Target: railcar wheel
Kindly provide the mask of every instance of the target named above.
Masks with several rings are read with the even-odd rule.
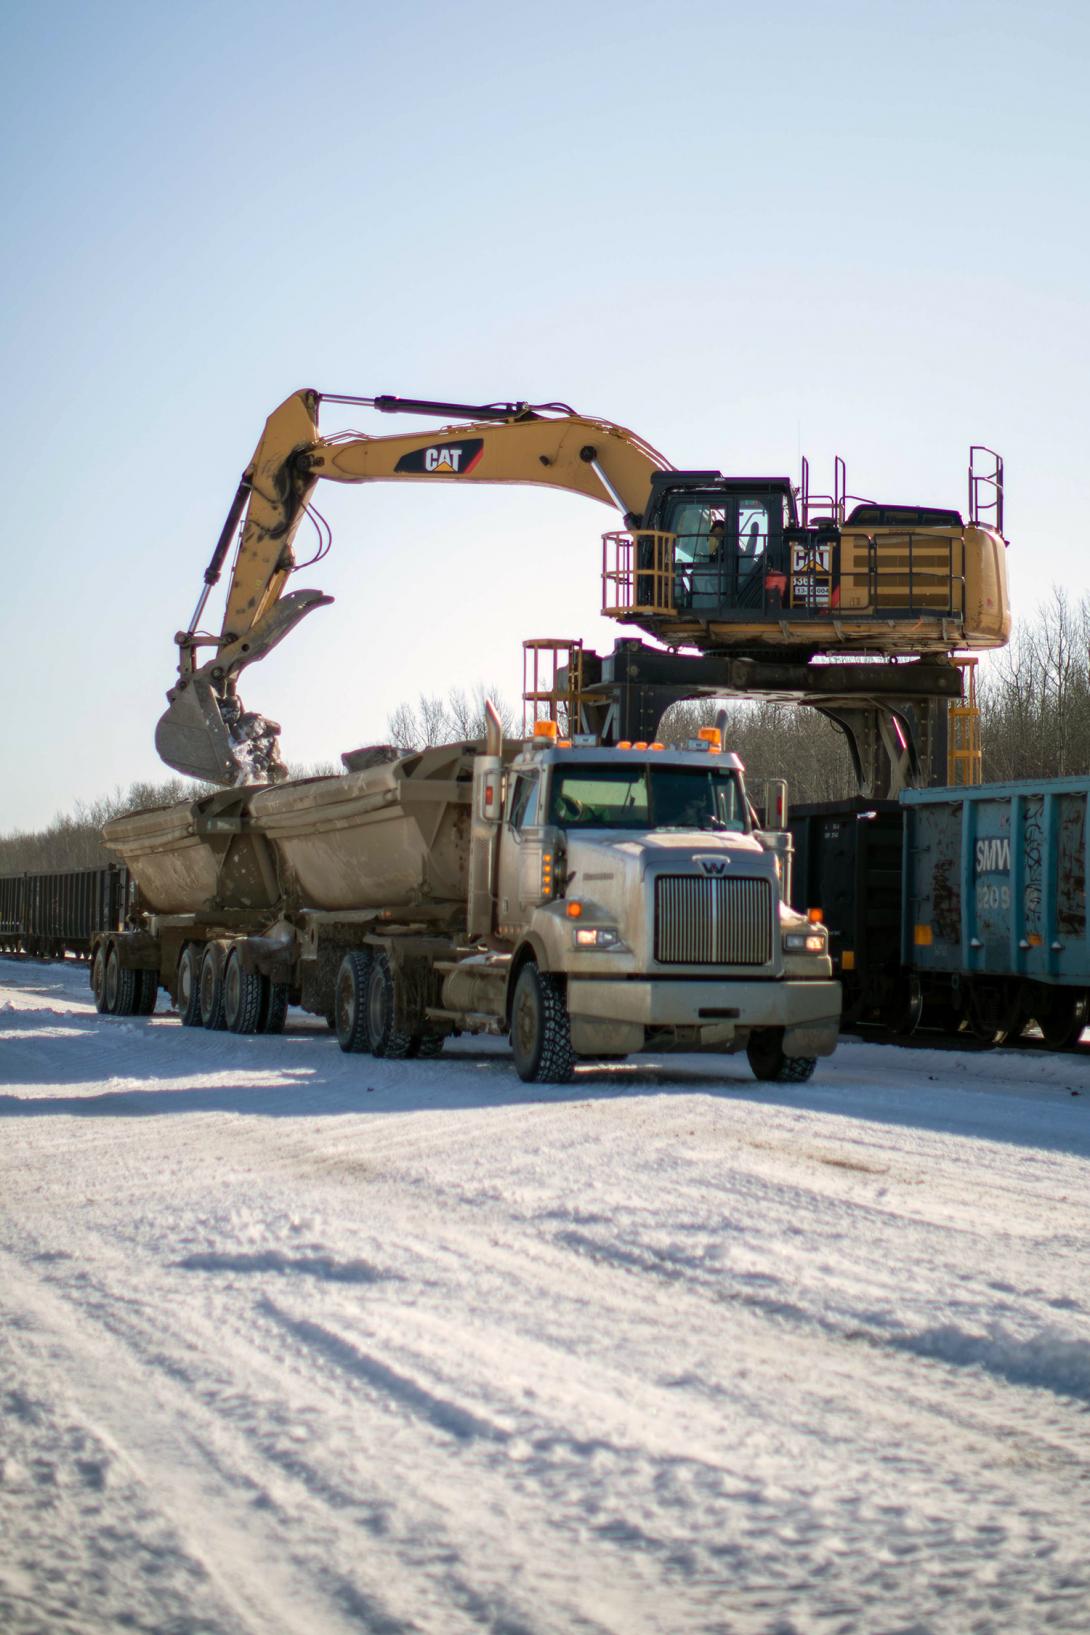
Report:
[[[223,982],[223,999],[224,1015],[227,1028],[235,1034],[253,1034],[259,1030],[265,998],[264,988],[267,980],[258,972],[244,969],[238,947],[231,949],[227,957]]]
[[[558,1084],[570,1083],[574,1068],[570,1023],[564,995],[555,977],[541,972],[534,961],[528,961],[519,973],[512,1002],[510,1036],[516,1072],[524,1082]]]
[[[1090,1024],[1090,1001],[1085,991],[1065,989],[1055,989],[1049,994],[1046,1002],[1035,1001],[1034,1019],[1041,1031],[1046,1047],[1060,1051],[1070,1049],[1078,1042],[1084,1029]]]
[[[91,985],[97,1011],[101,1013],[107,1013],[108,1009],[106,998],[105,984],[106,972],[106,947],[100,942],[96,947],[92,962],[91,973]]]
[[[919,1025],[923,1009],[923,995],[918,977],[910,974],[903,976],[894,984],[885,1011],[884,1019],[891,1033],[898,1037],[910,1037]]]
[[[200,973],[202,950],[200,944],[186,943],[179,958],[176,983],[177,1009],[182,1027],[202,1027],[200,1003]]]
[[[111,945],[106,960],[105,983],[105,1009],[111,1015],[131,1015],[135,1013],[136,992],[138,972],[122,966],[116,945]]]
[[[372,957],[367,989],[367,1025],[372,1053],[378,1058],[405,1059],[410,1053],[413,1041],[412,1032],[397,1026],[397,976],[385,951],[380,949],[375,951]]]
[[[788,1057],[783,1050],[783,1030],[779,1028],[753,1030],[746,1047],[747,1057],[753,1073],[759,1081],[801,1083],[810,1080],[816,1068],[816,1057]]]
[[[200,968],[199,995],[201,1022],[206,1029],[217,1031],[226,1029],[226,1018],[224,1004],[224,982],[225,956],[223,946],[215,941],[206,944]]]
[[[370,949],[349,951],[343,958],[337,974],[333,1022],[341,1050],[347,1053],[369,1053],[371,1049],[371,1038],[369,1026],[369,985],[372,963]]]
[[[1008,983],[1001,980],[989,981],[973,978],[962,983],[964,1017],[970,1032],[979,1042],[987,1046],[1001,1046],[1019,1035],[1024,1027],[1026,1018],[1023,1010],[1019,983]]]

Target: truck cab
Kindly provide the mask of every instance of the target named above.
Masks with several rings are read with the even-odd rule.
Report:
[[[539,1054],[619,1056],[648,1049],[730,1051],[746,1047],[764,1077],[808,1077],[817,1056],[833,1051],[839,1023],[840,989],[832,979],[825,930],[786,906],[785,855],[757,824],[737,755],[722,750],[718,728],[684,749],[641,743],[605,748],[590,742],[560,742],[551,723],[538,723],[538,734],[507,768],[506,794],[496,847],[494,949],[507,963],[505,995],[517,1068],[533,1078]],[[542,1039],[549,1008],[560,1044]]]

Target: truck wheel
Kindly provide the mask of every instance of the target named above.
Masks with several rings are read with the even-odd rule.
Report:
[[[265,979],[259,972],[244,970],[238,948],[232,948],[227,957],[223,981],[223,1008],[227,1028],[235,1034],[252,1034],[258,1032],[265,997],[264,990]]]
[[[178,962],[176,985],[177,1006],[182,1027],[198,1027],[202,1025],[200,1006],[200,971],[202,951],[199,944],[187,943],[183,949]]]
[[[574,1062],[570,1031],[570,1022],[563,993],[554,977],[542,973],[532,960],[519,972],[512,1004],[510,1037],[516,1070],[524,1082],[558,1084],[568,1083],[572,1078]]]
[[[816,1057],[788,1057],[783,1052],[783,1029],[756,1029],[751,1035],[746,1048],[749,1062],[755,1077],[761,1082],[782,1082],[801,1083],[811,1079],[816,1067]]]
[[[396,1027],[396,977],[387,954],[381,949],[373,953],[367,989],[367,1025],[370,1038],[370,1049],[375,1057],[391,1059],[405,1059],[410,1053],[414,1037],[409,1031]]]
[[[279,1034],[284,1030],[289,1004],[289,990],[287,986],[268,981],[265,986],[265,997],[259,1031],[268,1034]]]
[[[104,1014],[107,1010],[105,986],[106,966],[106,950],[103,944],[99,943],[96,947],[93,958],[90,976],[92,990],[97,1011]]]
[[[347,1053],[368,1053],[372,1049],[368,1021],[368,993],[372,962],[370,950],[357,951],[347,953],[342,960],[336,980],[333,1022],[341,1050]]]
[[[136,973],[138,978],[135,1014],[149,1016],[155,1011],[159,985],[157,972],[150,969],[144,969]]]
[[[199,986],[200,1013],[202,1026],[210,1030],[224,1030],[226,1026],[224,1003],[224,975],[225,959],[223,945],[210,941],[205,947],[200,969]]]
[[[105,980],[105,1011],[115,1015],[131,1015],[135,1013],[137,971],[122,967],[116,946],[111,946],[106,959]]]

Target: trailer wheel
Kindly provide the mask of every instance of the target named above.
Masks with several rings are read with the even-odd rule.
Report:
[[[137,971],[122,967],[116,945],[111,945],[106,958],[105,979],[105,1010],[111,1015],[131,1015],[135,1013],[136,1003]]]
[[[226,1019],[224,1005],[224,977],[225,959],[223,946],[216,942],[209,942],[205,947],[200,969],[199,986],[199,996],[201,1023],[206,1029],[219,1031],[226,1029]]]
[[[379,949],[373,953],[367,988],[367,1024],[371,1051],[377,1058],[404,1059],[410,1054],[414,1035],[396,1025],[396,976],[386,951]]]
[[[761,1082],[778,1082],[801,1083],[810,1080],[816,1068],[816,1057],[788,1057],[783,1050],[783,1030],[778,1028],[754,1030],[750,1036],[746,1049],[749,1062],[755,1077]]]
[[[138,979],[135,1014],[149,1016],[155,1011],[159,988],[158,973],[150,969],[143,969],[136,973]]]
[[[445,1041],[445,1035],[439,1034],[422,1034],[413,1037],[409,1054],[419,1059],[435,1059],[441,1055]]]
[[[259,1030],[265,996],[266,979],[258,972],[244,970],[238,948],[232,948],[227,956],[223,981],[223,1007],[227,1029],[237,1034],[253,1034]]]
[[[106,958],[106,948],[101,942],[96,945],[92,961],[90,977],[91,985],[97,1011],[104,1014],[107,1009],[105,990]]]
[[[198,1027],[202,1026],[200,1003],[200,973],[202,950],[199,944],[186,943],[179,958],[176,983],[177,1006],[182,1027]]]
[[[574,1063],[569,1018],[563,993],[555,977],[542,973],[531,959],[522,968],[517,979],[512,1003],[510,1036],[516,1072],[524,1082],[558,1084],[568,1083],[572,1078]]]
[[[289,1002],[289,991],[286,985],[272,983],[270,979],[265,985],[265,997],[259,1031],[268,1034],[277,1034],[282,1032],[285,1025]]]
[[[336,982],[333,1022],[340,1048],[346,1053],[368,1053],[371,1049],[371,1037],[369,1029],[369,983],[372,965],[371,950],[355,950],[345,955],[339,968]]]

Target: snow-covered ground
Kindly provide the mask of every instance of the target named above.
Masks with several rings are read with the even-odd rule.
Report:
[[[1090,1057],[906,1050],[848,1041],[805,1087],[757,1087],[742,1058],[679,1057],[583,1070],[562,1092],[521,1086],[501,1049],[458,1040],[438,1062],[389,1064],[340,1054],[331,1035],[295,1014],[283,1039],[202,1034],[162,1012],[149,1020],[98,1018],[81,968],[0,960],[0,1626],[5,1634],[146,1630],[161,1635],[463,1635],[689,1635],[1087,1631],[1090,1609]]]

